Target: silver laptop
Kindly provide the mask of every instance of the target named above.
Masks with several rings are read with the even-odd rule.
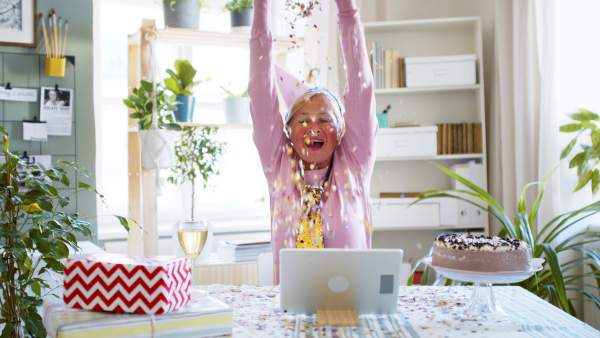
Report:
[[[358,315],[365,314],[392,314],[397,312],[398,290],[403,253],[402,249],[281,249],[280,254],[280,308],[282,312],[311,315],[316,313],[317,309],[330,310],[355,309]]]

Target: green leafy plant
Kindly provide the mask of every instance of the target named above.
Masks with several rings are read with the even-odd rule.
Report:
[[[591,144],[581,144],[582,151],[576,154],[571,160],[569,164],[569,168],[577,167],[577,174],[579,181],[574,191],[580,190],[590,182],[592,194],[596,195],[600,187],[600,172],[598,168],[600,165],[600,131],[596,121],[600,121],[600,116],[590,111],[583,109],[579,109],[579,113],[568,114],[576,123],[567,124],[560,127],[560,131],[568,133],[577,132],[577,134],[570,142],[561,154],[561,159],[566,158],[573,150],[580,136],[585,133],[590,135]]]
[[[175,184],[182,184],[188,181],[192,183],[192,197],[191,218],[194,219],[194,207],[195,183],[199,180],[206,189],[209,185],[209,179],[220,174],[219,167],[219,159],[225,148],[225,143],[217,142],[213,138],[219,128],[211,127],[184,127],[181,137],[175,146],[175,153],[177,157],[177,161],[171,169],[171,176],[167,178],[168,182]]]
[[[562,214],[554,218],[540,230],[538,235],[534,237],[534,226],[547,182],[550,177],[558,167],[554,168],[544,181],[540,184],[538,193],[531,208],[526,205],[525,198],[526,189],[537,183],[529,183],[523,189],[518,201],[517,212],[511,220],[497,202],[486,191],[449,169],[433,163],[452,178],[464,184],[470,190],[433,190],[425,192],[413,204],[432,198],[453,198],[463,200],[489,213],[502,224],[503,228],[498,235],[519,239],[528,243],[532,250],[533,258],[545,258],[543,269],[524,281],[514,284],[522,287],[569,313],[575,317],[576,313],[572,304],[573,298],[568,298],[567,291],[575,291],[579,298],[586,297],[600,307],[599,291],[600,287],[600,256],[594,251],[585,248],[583,244],[600,241],[600,235],[587,231],[578,232],[563,239],[555,245],[551,243],[560,240],[560,236],[579,222],[599,212],[600,208],[600,202],[595,202],[577,210]],[[568,261],[561,264],[558,259],[558,254],[568,251],[582,253],[583,257]],[[583,277],[592,277],[597,281],[597,285],[584,284]],[[591,272],[584,273],[578,271],[585,265],[590,266]],[[427,272],[424,272],[422,284],[427,284]],[[591,292],[583,289],[584,285],[597,292]],[[411,278],[408,283],[413,283]]]
[[[175,96],[168,97],[162,88],[157,86],[157,95],[153,97],[153,83],[141,79],[140,87],[132,89],[133,95],[129,95],[128,99],[123,100],[124,104],[129,108],[135,110],[129,114],[130,118],[139,119],[139,123],[140,129],[145,130],[150,129],[152,122],[152,111],[154,98],[156,102],[158,117],[158,127],[178,131],[182,129],[175,121],[172,111],[177,110],[177,106],[173,105],[175,101]]]
[[[253,4],[252,0],[232,0],[225,4],[225,9],[231,12],[237,11],[242,14],[243,9],[246,8],[253,8]]]
[[[174,95],[181,95],[192,96],[192,88],[202,83],[202,81],[193,81],[195,76],[197,72],[188,60],[176,60],[174,65],[175,71],[167,68],[167,73],[171,76],[164,80],[166,89],[170,90]]]
[[[228,98],[239,97],[248,97],[248,93],[246,89],[242,94],[237,95],[233,93],[230,89],[231,89],[231,82],[229,85],[229,89],[227,89],[221,85],[219,85],[220,88],[227,93],[228,97]]]
[[[9,135],[1,125],[3,156],[5,162],[0,164],[0,295],[0,324],[5,324],[1,337],[21,337],[25,335],[35,337],[46,337],[46,331],[36,308],[42,305],[42,298],[55,292],[41,277],[47,271],[62,273],[63,265],[60,260],[69,257],[69,247],[78,250],[76,235],[91,236],[93,223],[81,213],[66,211],[72,199],[79,193],[88,192],[103,198],[88,182],[92,180],[90,173],[76,163],[62,161],[47,169],[32,165],[21,159],[18,151],[9,152]],[[75,171],[83,178],[73,189],[68,174]],[[127,231],[135,224],[123,217],[116,216]],[[65,194],[56,187],[72,189]],[[41,175],[32,176],[32,171]]]

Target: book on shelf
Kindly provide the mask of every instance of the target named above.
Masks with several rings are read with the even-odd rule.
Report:
[[[469,138],[467,134],[467,124],[469,123],[464,122],[462,123],[463,129],[463,154],[468,154],[469,152],[468,148],[467,147],[467,139]]]
[[[377,44],[374,40],[370,45],[371,50],[370,53],[371,68],[373,80],[373,88],[378,88],[377,83],[377,59]]]
[[[392,85],[392,81],[393,71],[392,73],[393,65],[392,50],[388,49],[384,50],[384,76],[385,88],[388,89],[393,88]]]
[[[473,150],[474,153],[482,153],[482,127],[481,123],[478,123],[473,125],[473,139],[474,137],[473,145],[474,149]]]
[[[400,86],[400,65],[401,59],[399,55],[399,51],[397,50],[392,50],[392,68],[391,72],[392,80],[392,88],[399,88]]]
[[[223,259],[234,262],[238,262],[256,260],[260,254],[271,252],[271,245],[270,240],[232,240],[228,241],[220,241],[219,246],[218,253]]]
[[[467,153],[473,153],[474,151],[473,145],[474,141],[473,128],[473,124],[471,123],[467,123]]]
[[[378,47],[377,55],[378,57],[378,65],[377,69],[378,73],[378,88],[382,89],[385,88],[385,82],[384,61],[384,51],[383,47]]]
[[[400,57],[399,59],[400,75],[400,83],[399,87],[403,88],[406,87],[405,80],[405,66],[404,57]]]
[[[442,137],[443,133],[442,128],[442,124],[437,124],[438,129],[437,136],[437,154],[440,155],[443,153],[443,144]]]

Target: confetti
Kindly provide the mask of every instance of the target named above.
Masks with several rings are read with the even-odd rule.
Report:
[[[262,54],[259,58],[259,60],[262,60],[263,58]]]

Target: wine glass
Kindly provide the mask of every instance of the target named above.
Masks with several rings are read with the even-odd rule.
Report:
[[[203,250],[208,236],[208,222],[204,220],[195,220],[183,220],[179,222],[177,230],[179,242],[183,251],[191,261],[192,273],[192,284],[194,284],[194,262]]]

